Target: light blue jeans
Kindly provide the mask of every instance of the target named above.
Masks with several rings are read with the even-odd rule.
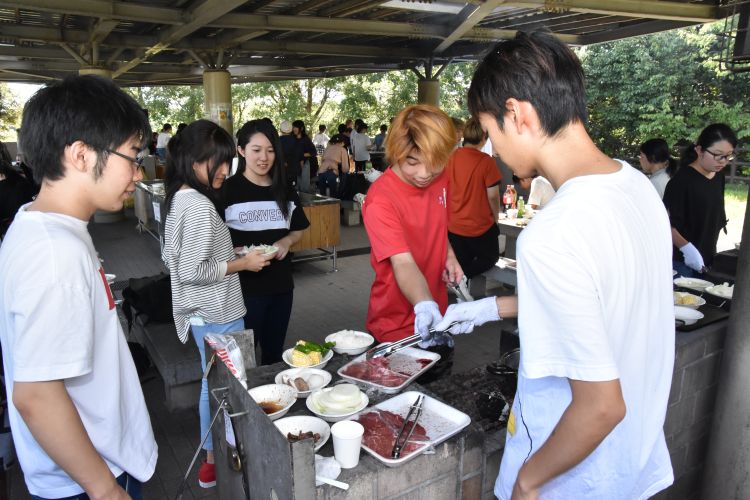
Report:
[[[207,323],[201,326],[191,325],[191,331],[199,350],[201,361],[201,369],[204,373],[206,366],[206,361],[204,336],[211,333],[228,333],[244,330],[244,322],[242,317],[231,322],[220,324],[213,324]],[[200,429],[201,440],[208,430],[211,422],[207,379],[202,379],[201,391],[199,401]],[[210,436],[204,444],[203,449],[208,450],[213,450],[213,444]]]

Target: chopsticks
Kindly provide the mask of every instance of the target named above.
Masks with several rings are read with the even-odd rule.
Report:
[[[405,348],[413,346],[423,341],[421,337],[418,333],[396,342],[388,343],[369,349],[365,354],[365,359],[371,359],[377,357],[387,357]],[[451,322],[448,326],[442,333],[446,332],[459,322]],[[433,334],[438,333],[438,331],[432,328],[428,331]]]
[[[412,404],[394,444],[391,455],[392,459],[399,459],[403,448],[409,440],[415,429],[419,418],[422,412],[422,407],[424,400],[424,395],[420,394],[414,404]],[[401,439],[405,432],[409,423],[413,424],[412,425],[402,442]]]

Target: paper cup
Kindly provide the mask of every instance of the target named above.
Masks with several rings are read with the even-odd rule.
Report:
[[[331,433],[333,441],[335,459],[342,467],[347,469],[356,467],[359,461],[359,457],[364,428],[360,423],[352,421],[341,421],[331,425]]]

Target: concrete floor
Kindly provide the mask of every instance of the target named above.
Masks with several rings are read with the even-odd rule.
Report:
[[[369,263],[369,243],[363,226],[342,227],[341,255],[337,263],[338,271],[332,272],[331,260],[294,263],[295,299],[286,343],[291,346],[299,339],[321,341],[330,333],[343,329],[364,330],[370,286],[374,275]],[[155,476],[144,485],[144,499],[174,498],[179,484],[198,444],[199,425],[196,409],[169,413],[164,404],[163,384],[154,369],[142,382],[143,388],[159,448],[159,456]],[[159,257],[159,244],[151,235],[136,231],[137,221],[131,212],[124,221],[110,224],[90,223],[89,228],[95,245],[103,261],[106,272],[116,274],[114,289],[123,288],[129,278],[147,276],[166,271]],[[453,371],[460,372],[497,360],[500,327],[496,324],[478,328],[473,335],[457,337]],[[20,469],[17,465],[10,472],[10,498],[14,500],[28,498]],[[215,498],[214,489],[200,489],[195,470],[189,479],[183,498]]]

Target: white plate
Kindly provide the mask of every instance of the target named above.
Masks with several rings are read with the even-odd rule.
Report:
[[[441,357],[439,354],[424,350],[412,347],[408,347],[401,350],[387,358],[394,369],[407,364],[412,365],[416,359],[427,359],[431,362],[415,373],[407,378],[403,383],[397,386],[385,386],[366,380],[347,375],[343,372],[352,364],[365,361],[365,354],[361,355],[340,368],[337,373],[343,378],[374,387],[387,394],[394,394],[399,392],[409,384],[432,367]]]
[[[685,292],[679,292],[675,291],[677,292],[673,292],[674,300],[675,300],[674,305],[676,306],[687,307],[692,309],[696,309],[701,306],[706,304],[706,300],[701,297]],[[681,304],[677,303],[678,297],[683,297],[688,296],[694,297],[697,299],[695,304]]]
[[[703,313],[694,309],[682,306],[674,306],[675,319],[684,322],[685,327],[693,324],[704,317]]]
[[[252,251],[253,251],[256,246],[257,245],[251,245],[249,246],[240,247],[240,248],[236,250],[236,255],[243,256]],[[259,246],[268,247],[268,250],[261,255],[265,256],[270,256],[274,255],[279,251],[278,247],[271,245],[258,245]]]
[[[350,332],[354,334],[357,339],[361,339],[361,344],[357,347],[341,347],[337,345],[332,348],[337,354],[357,355],[361,354],[367,350],[374,342],[374,337],[364,332],[348,330],[344,330],[327,335],[324,342],[336,342],[338,345],[337,337],[346,332]]]
[[[282,356],[283,361],[288,365],[293,368],[314,368],[321,369],[325,367],[328,362],[333,356],[333,351],[329,349],[328,353],[323,357],[321,363],[304,367],[300,367],[291,363],[292,356],[292,351],[295,348],[292,348],[285,350]]]
[[[308,391],[297,391],[297,397],[307,397],[314,391],[322,388],[326,386],[331,382],[332,376],[329,372],[320,369],[303,367],[305,368],[293,368],[285,370],[277,374],[275,378],[275,383],[279,384],[283,384],[283,378],[285,375],[292,379],[299,377],[303,378],[309,385],[309,379],[314,375],[318,375],[323,378],[323,383],[310,388]]]
[[[328,440],[330,436],[330,427],[326,422],[319,418],[310,416],[293,416],[282,418],[273,423],[285,437],[290,433],[297,434],[300,432],[311,432],[320,434],[320,438],[315,444],[314,451],[317,452]]]
[[[709,281],[696,278],[690,278],[680,277],[673,280],[673,283],[678,286],[699,291],[703,291],[706,287],[714,286],[714,283]]]
[[[705,287],[705,292],[720,298],[724,299],[731,300],[733,296],[733,287],[731,292],[725,292],[723,288],[718,288],[722,285],[717,285],[713,286]]]
[[[369,399],[364,392],[360,392],[361,401],[359,406],[353,411],[342,414],[327,414],[319,412],[316,408],[315,403],[317,399],[323,392],[332,390],[329,388],[325,388],[314,392],[307,398],[306,403],[307,408],[314,414],[328,422],[338,422],[358,413],[367,407],[369,403]]]
[[[381,456],[363,443],[361,447],[375,458],[389,467],[396,467],[418,456],[430,446],[434,446],[454,436],[470,424],[471,420],[468,415],[452,407],[424,394],[423,410],[418,423],[424,427],[430,441],[422,447],[407,455],[398,459]],[[386,410],[404,417],[407,415],[410,407],[421,393],[414,391],[409,391],[382,402],[368,409],[364,413],[374,410]],[[355,416],[348,420],[356,420]]]
[[[271,420],[275,420],[285,415],[296,401],[297,397],[297,391],[290,386],[283,384],[268,384],[248,389],[248,392],[252,399],[258,404],[265,401],[275,401],[283,408],[278,411],[267,415]]]

